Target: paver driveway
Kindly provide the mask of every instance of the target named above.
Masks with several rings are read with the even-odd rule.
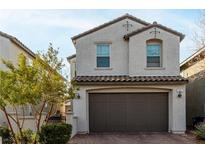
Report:
[[[203,142],[198,140],[191,134],[178,135],[174,134],[164,133],[137,133],[133,134],[117,133],[112,133],[110,134],[106,133],[103,133],[99,134],[91,134],[81,135],[77,135],[71,139],[69,143],[74,144],[186,144],[201,143],[205,143]]]

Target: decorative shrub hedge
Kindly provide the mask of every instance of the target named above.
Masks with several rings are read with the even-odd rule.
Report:
[[[193,132],[198,138],[203,139],[205,140],[205,123],[201,123],[200,125],[196,126],[196,130]]]
[[[5,144],[12,144],[13,142],[13,140],[10,129],[9,129],[6,127],[1,126],[0,129],[0,135],[2,138],[2,143]]]
[[[25,144],[33,144],[35,140],[36,135],[37,134],[32,131],[32,130],[28,129],[26,129],[22,131],[22,136],[19,131],[16,135],[16,136],[18,143]]]
[[[70,139],[72,130],[72,126],[70,124],[60,123],[55,123],[51,124],[43,125],[41,128],[41,130],[39,134],[39,141],[40,143],[49,144],[64,144],[68,143],[69,139]]]

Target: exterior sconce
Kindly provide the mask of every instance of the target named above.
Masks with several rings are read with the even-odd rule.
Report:
[[[178,95],[177,95],[180,99],[182,96],[183,90],[177,90]]]
[[[80,99],[80,94],[78,93],[76,93],[76,99]]]

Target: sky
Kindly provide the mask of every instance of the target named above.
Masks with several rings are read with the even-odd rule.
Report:
[[[69,74],[69,65],[65,58],[76,52],[71,40],[71,37],[116,18],[125,14],[128,13],[141,19],[151,23],[154,21],[185,34],[185,39],[181,42],[180,49],[180,61],[182,61],[196,51],[196,49],[192,40],[194,30],[198,30],[196,24],[199,19],[201,15],[202,10],[190,10],[186,9],[182,10],[116,10],[99,10],[0,10],[0,31],[7,33],[16,37],[35,53],[38,51],[43,51],[45,52],[48,47],[50,41],[55,48],[59,48],[59,58],[63,58],[65,66],[63,73],[64,76]]]

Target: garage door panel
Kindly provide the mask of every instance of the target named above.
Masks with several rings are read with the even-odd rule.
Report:
[[[89,131],[100,131],[98,132],[106,131],[107,127],[107,110],[106,95],[104,99],[101,98],[101,95],[99,95],[95,94],[97,95],[92,95],[92,97],[90,97],[89,113],[89,117],[93,117],[92,118],[90,121],[90,128],[91,130]]]
[[[143,128],[146,128],[146,121],[148,120],[143,111],[146,111],[146,104],[140,103],[128,103],[127,110],[127,130],[130,131],[139,131],[143,129],[146,130]]]
[[[106,94],[89,94],[89,98],[90,116],[89,118],[90,122],[90,131],[97,132],[110,132],[118,131],[123,132],[125,131],[130,132],[163,131],[167,131],[168,127],[168,93],[117,93],[119,94],[113,93]]]
[[[108,129],[110,129],[110,131],[125,131],[126,129],[126,103],[120,100],[119,102],[114,102],[108,103]]]

